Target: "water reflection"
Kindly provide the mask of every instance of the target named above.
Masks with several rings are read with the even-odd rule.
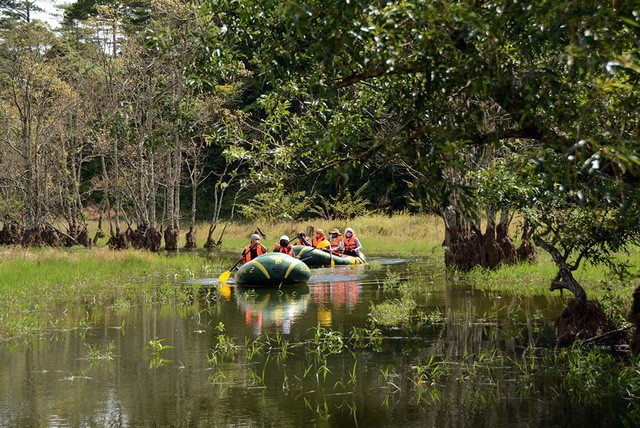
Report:
[[[360,301],[360,292],[361,288],[358,282],[354,281],[341,281],[330,283],[318,283],[313,285],[313,300],[317,307],[317,318],[318,324],[324,327],[331,327],[333,323],[332,308],[338,309],[344,307],[349,310],[353,310]]]
[[[284,334],[291,334],[291,328],[307,311],[310,301],[309,287],[306,285],[287,287],[281,290],[277,289],[260,289],[236,287],[236,304],[243,314],[245,324],[251,327],[254,335],[261,335],[265,328],[275,327],[275,330]]]

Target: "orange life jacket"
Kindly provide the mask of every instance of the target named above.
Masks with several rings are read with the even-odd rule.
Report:
[[[285,247],[282,247],[279,243],[275,243],[273,248],[274,252],[278,252],[286,254],[293,256],[293,246],[290,244]]]
[[[312,245],[313,247],[317,247],[319,243],[326,239],[326,235],[323,233],[320,238],[319,238],[317,234],[314,234],[314,236],[312,240]]]
[[[296,245],[303,246],[308,246],[310,245],[309,242],[304,241],[299,238],[298,237],[298,242],[297,240]]]
[[[331,249],[335,249],[338,248],[343,241],[343,238],[341,234],[338,234],[336,238],[331,242]]]
[[[358,246],[355,233],[353,233],[350,239],[345,236],[342,238],[344,245],[344,249],[347,250],[355,250]]]
[[[262,244],[256,244],[252,250],[252,245],[249,245],[244,248],[243,252],[244,262],[248,262],[252,260],[252,256],[251,254],[254,250],[256,254],[256,257],[266,253],[264,252],[266,252]]]

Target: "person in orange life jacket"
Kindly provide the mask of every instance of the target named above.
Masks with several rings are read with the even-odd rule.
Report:
[[[293,246],[290,244],[289,237],[285,235],[283,235],[282,237],[281,235],[279,242],[275,243],[274,245],[273,252],[278,252],[286,254],[292,256],[294,255],[293,250]]]
[[[300,231],[298,235],[298,240],[296,244],[297,245],[310,246],[312,245],[310,240],[306,237],[306,233],[304,231]]]
[[[241,260],[245,263],[250,261],[254,259],[260,255],[267,253],[268,249],[260,242],[260,236],[257,234],[251,234],[251,240],[250,245],[245,247],[241,256]]]
[[[335,253],[342,253],[344,249],[343,239],[341,234],[339,230],[335,227],[331,232],[329,236],[330,237],[330,241],[331,251]]]
[[[327,240],[327,238],[322,229],[315,229],[315,234],[312,240],[312,246],[317,248],[317,247],[322,241]],[[326,248],[322,248],[323,251]]]
[[[352,228],[346,228],[345,233],[343,238],[344,250],[344,254],[349,255],[355,256],[357,257],[362,248],[362,246],[359,240],[356,236]]]

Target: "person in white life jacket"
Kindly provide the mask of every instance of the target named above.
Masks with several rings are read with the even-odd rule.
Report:
[[[344,247],[344,254],[358,257],[360,252],[362,248],[362,245],[359,240],[355,234],[354,230],[351,228],[346,228],[345,233],[342,239]]]

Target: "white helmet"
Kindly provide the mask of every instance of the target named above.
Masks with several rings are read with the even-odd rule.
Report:
[[[252,234],[250,238],[252,241],[255,240],[259,240],[260,238],[260,236],[259,235],[254,233],[255,234]]]
[[[289,241],[290,241],[288,236],[287,235],[283,235],[280,237],[280,241],[284,240]]]

